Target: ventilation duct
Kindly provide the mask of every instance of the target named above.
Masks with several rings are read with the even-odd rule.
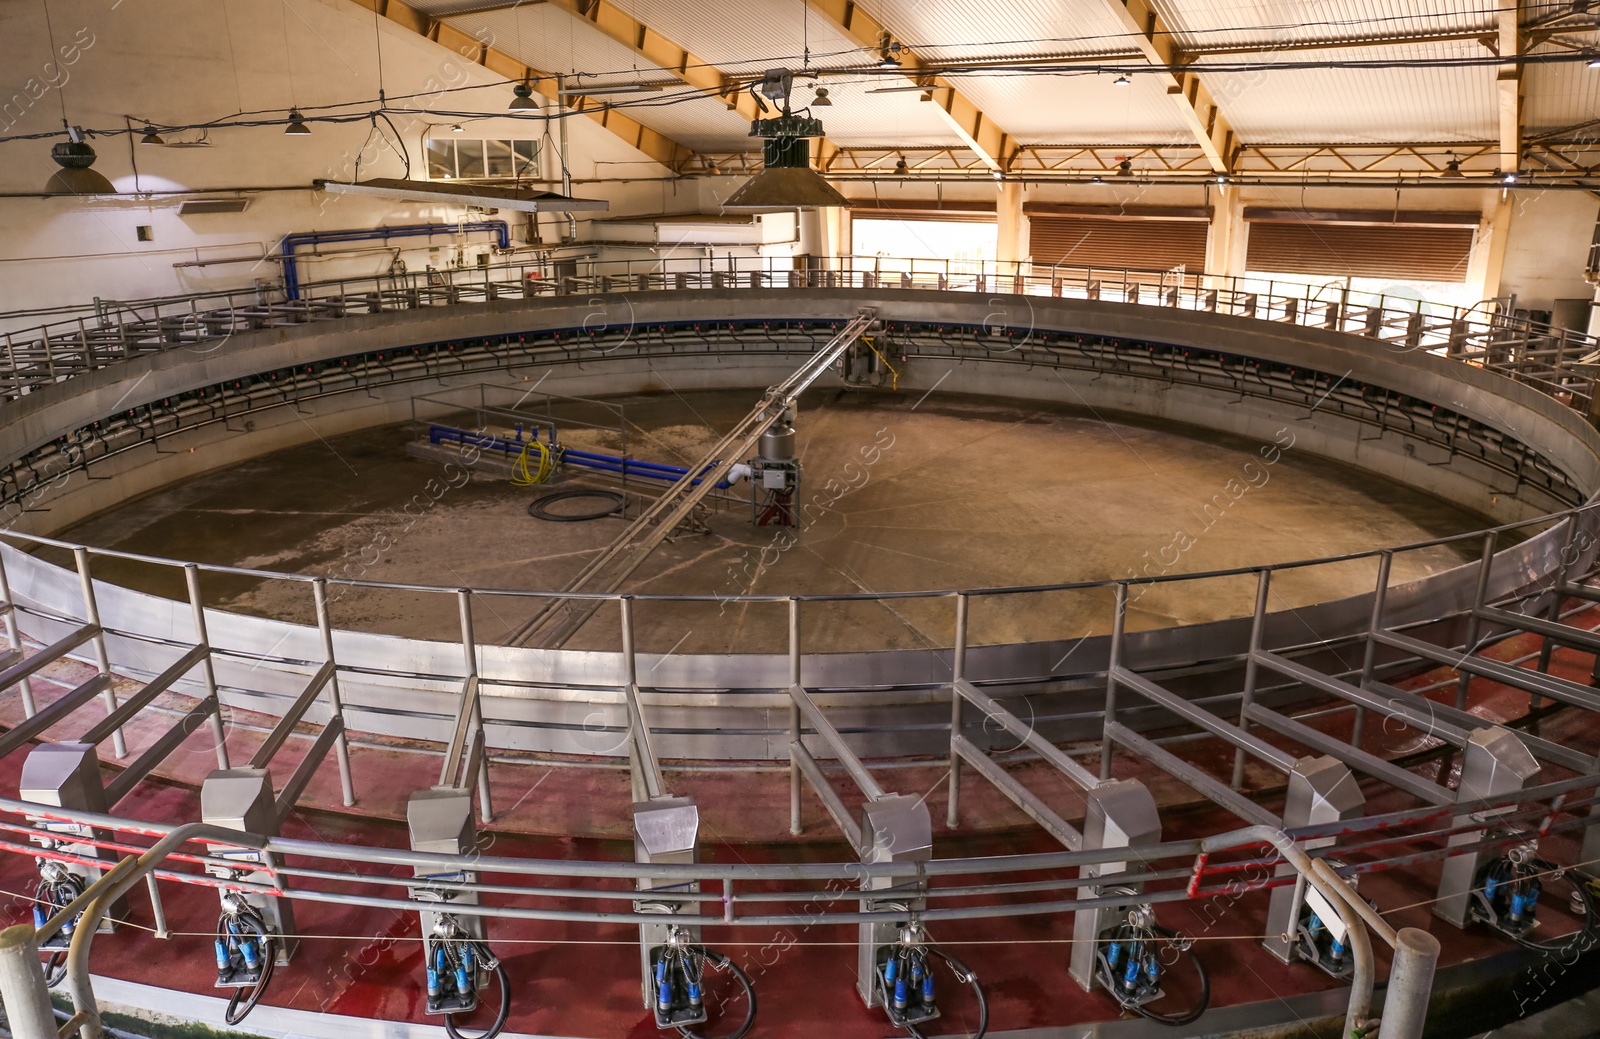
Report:
[[[249,206],[249,199],[239,198],[235,199],[184,201],[180,206],[179,215],[184,216],[241,213]]]

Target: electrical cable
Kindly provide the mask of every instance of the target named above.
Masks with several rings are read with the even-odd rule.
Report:
[[[622,512],[627,501],[621,493],[603,490],[569,490],[553,492],[531,502],[528,507],[528,514],[537,519],[554,522],[582,522],[604,518]],[[553,513],[549,507],[556,502],[581,498],[599,498],[611,503],[601,510],[573,514]]]

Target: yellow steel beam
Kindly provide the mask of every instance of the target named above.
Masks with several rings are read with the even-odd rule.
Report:
[[[613,40],[629,48],[633,53],[670,72],[685,83],[719,99],[730,109],[750,121],[761,117],[760,108],[753,97],[725,74],[656,30],[634,18],[609,0],[548,0],[554,5],[590,23]]]
[[[1522,70],[1520,65],[1513,63],[1498,66],[1497,79],[1501,170],[1516,171],[1520,166],[1521,140],[1520,134]],[[1511,2],[1502,7],[1498,16],[1498,57],[1504,60],[1516,57],[1519,50],[1519,3]]]
[[[511,81],[533,81],[534,90],[554,102],[584,113],[623,141],[662,165],[675,170],[693,154],[689,148],[649,128],[627,115],[591,98],[559,98],[556,78],[551,74],[532,68],[513,55],[458,29],[400,0],[351,0],[357,4],[435,42]]]
[[[902,50],[898,56],[901,63],[900,72],[915,84],[930,88],[938,111],[958,137],[992,170],[1006,171],[1018,149],[1015,140],[951,83],[928,72],[927,67],[915,54]],[[893,32],[850,0],[805,0],[809,9],[828,20],[854,42],[865,48],[877,48],[884,34]]]
[[[1239,145],[1232,127],[1197,74],[1162,70],[1159,76],[1189,130],[1204,152],[1213,170],[1224,173],[1230,170]],[[1183,62],[1175,38],[1166,23],[1146,0],[1100,0],[1121,22],[1146,60],[1157,65],[1177,67]]]

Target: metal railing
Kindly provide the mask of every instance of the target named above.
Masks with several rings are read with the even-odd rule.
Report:
[[[0,335],[0,399],[12,399],[34,388],[135,356],[180,347],[206,347],[249,332],[383,312],[590,293],[807,288],[924,290],[993,293],[1104,301],[1230,315],[1352,334],[1397,348],[1436,351],[1534,383],[1586,410],[1593,377],[1570,369],[1570,362],[1600,356],[1596,338],[1504,314],[1497,303],[1461,307],[1375,293],[1256,278],[1126,268],[887,257],[732,257],[602,261],[587,259],[556,265],[547,260],[308,283],[294,301],[263,287],[87,306],[63,319],[61,307],[36,313],[46,320],[30,328],[28,311],[5,316],[16,327]]]

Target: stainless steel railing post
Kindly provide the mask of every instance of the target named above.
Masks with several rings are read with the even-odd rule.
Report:
[[[73,551],[80,587],[86,622],[97,629],[92,640],[100,675],[110,678],[111,670],[104,632],[99,630],[101,621],[90,569],[90,557],[86,547],[78,546]],[[123,732],[120,727],[112,733],[113,750],[116,757],[125,758],[128,752]],[[118,703],[113,686],[109,681],[102,696],[108,715],[116,710]]]
[[[951,747],[949,757],[949,784],[947,814],[947,825],[952,828],[957,827],[959,820],[960,773],[960,757],[956,749],[956,737],[960,736],[962,728],[963,699],[955,684],[965,679],[969,616],[969,595],[959,592],[956,597],[956,607],[951,687]]]
[[[202,659],[202,672],[207,695],[213,706],[209,721],[214,737],[218,768],[224,770],[229,769],[229,757],[226,742],[226,731],[222,718],[222,707],[219,697],[199,581],[199,566],[192,561],[184,564],[185,582],[190,603],[197,645],[205,647],[205,655]]]
[[[1258,676],[1257,654],[1262,650],[1265,617],[1269,598],[1271,569],[1259,570],[1255,605],[1247,655],[1238,726],[1242,730],[1248,730],[1248,713],[1254,697]],[[1244,749],[1240,748],[1235,753],[1231,782],[1232,789],[1242,789],[1246,762]]]
[[[1464,658],[1475,652],[1480,630],[1479,611],[1484,607],[1491,575],[1495,547],[1499,533],[1492,530],[1485,534],[1471,611],[1468,615],[1465,641],[1462,652]],[[1463,670],[1459,675],[1455,707],[1463,711],[1467,705],[1468,689],[1473,676]]]
[[[800,602],[797,597],[790,597],[787,602],[788,615],[789,663],[789,679],[791,688],[802,684]],[[790,760],[790,833],[798,836],[802,831],[801,808],[801,771],[798,759],[791,751]],[[802,736],[801,714],[799,706],[791,696],[789,707],[790,742],[800,743]]]
[[[13,597],[4,563],[3,554],[0,554],[0,600],[3,600],[7,642],[10,648],[17,653],[20,660],[24,647],[20,628],[19,609]],[[19,682],[22,704],[26,718],[31,718],[37,711],[30,678],[25,676]]]
[[[334,642],[326,579],[320,576],[313,579],[314,598],[318,627],[327,661],[335,663]],[[347,736],[342,730],[335,742],[335,752],[340,774],[343,802],[346,807],[353,806],[356,802]],[[328,691],[332,718],[343,720],[342,698],[336,662],[329,680]]]
[[[1113,625],[1110,644],[1106,686],[1106,697],[1104,711],[1104,722],[1108,724],[1115,720],[1117,693],[1117,683],[1116,672],[1121,663],[1127,606],[1128,586],[1124,581],[1115,584]],[[1103,735],[1099,776],[1102,781],[1110,779],[1113,748],[1111,736]]]

